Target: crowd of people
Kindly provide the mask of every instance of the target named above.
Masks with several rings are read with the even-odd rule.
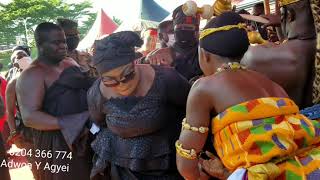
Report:
[[[15,48],[11,57],[11,67],[5,78],[1,78],[2,100],[0,104],[0,127],[3,128],[5,119],[11,133],[0,138],[0,178],[6,180],[10,180],[7,152],[12,143],[24,150],[35,180],[92,180],[109,179],[116,180],[153,179],[228,179],[232,180],[245,179],[320,179],[320,110],[318,104],[320,100],[319,71],[320,52],[319,31],[319,2],[314,0],[280,0],[281,14],[275,15],[265,15],[263,4],[259,3],[253,7],[253,15],[265,17],[270,23],[263,24],[245,19],[240,15],[249,13],[243,10],[236,12],[234,8],[218,14],[207,22],[204,28],[200,29],[200,15],[188,16],[184,11],[185,7],[181,5],[173,11],[171,20],[161,22],[157,28],[147,29],[140,34],[132,31],[124,31],[111,34],[95,42],[89,53],[76,50],[80,40],[77,22],[67,19],[57,19],[57,23],[43,22],[37,26],[34,33],[37,50],[37,58],[32,61],[29,49],[22,47]],[[253,31],[262,39],[259,44],[250,37]]]

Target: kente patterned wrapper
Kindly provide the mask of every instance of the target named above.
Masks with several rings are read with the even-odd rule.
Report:
[[[212,132],[214,136],[214,146],[225,167],[232,171],[238,168],[245,168],[253,170],[257,164],[262,164],[270,162],[275,163],[280,169],[279,179],[284,179],[297,177],[298,179],[303,178],[316,177],[320,180],[320,150],[319,146],[320,138],[320,122],[309,119],[299,113],[299,109],[295,103],[291,100],[286,98],[260,98],[233,106],[218,114],[212,121]]]

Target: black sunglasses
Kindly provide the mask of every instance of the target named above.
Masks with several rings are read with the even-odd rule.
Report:
[[[116,78],[108,77],[101,77],[101,79],[103,83],[106,87],[114,87],[120,84],[121,83],[126,83],[130,81],[134,78],[135,74],[135,70],[133,70],[131,71],[122,77],[121,78],[120,80],[114,79]]]

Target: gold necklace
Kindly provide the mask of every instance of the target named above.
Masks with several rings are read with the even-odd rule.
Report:
[[[222,66],[217,69],[215,73],[216,74],[221,73],[221,72],[230,70],[233,71],[241,69],[244,70],[246,69],[246,67],[237,62],[228,62],[230,63],[225,64],[227,63],[222,64]]]

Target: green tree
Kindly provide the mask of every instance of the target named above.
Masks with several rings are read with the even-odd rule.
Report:
[[[95,19],[96,21],[97,13],[90,13],[92,14],[88,14],[88,16],[87,20],[83,22],[81,26],[79,26],[79,30],[81,39],[86,35],[94,23]]]
[[[114,23],[115,22],[119,27],[122,23],[122,21],[114,16],[113,17],[112,19]]]
[[[62,0],[13,0],[12,2],[6,5],[0,3],[0,20],[1,24],[0,29],[0,44],[8,44],[15,43],[15,37],[18,36],[24,35],[25,31],[25,23],[27,28],[27,32],[30,34],[33,32],[33,28],[40,23],[46,21],[55,22],[57,18],[62,18],[60,17],[71,19],[76,21],[87,16],[89,17],[91,15],[90,10],[92,8],[92,4],[87,0],[77,4],[67,3]]]

